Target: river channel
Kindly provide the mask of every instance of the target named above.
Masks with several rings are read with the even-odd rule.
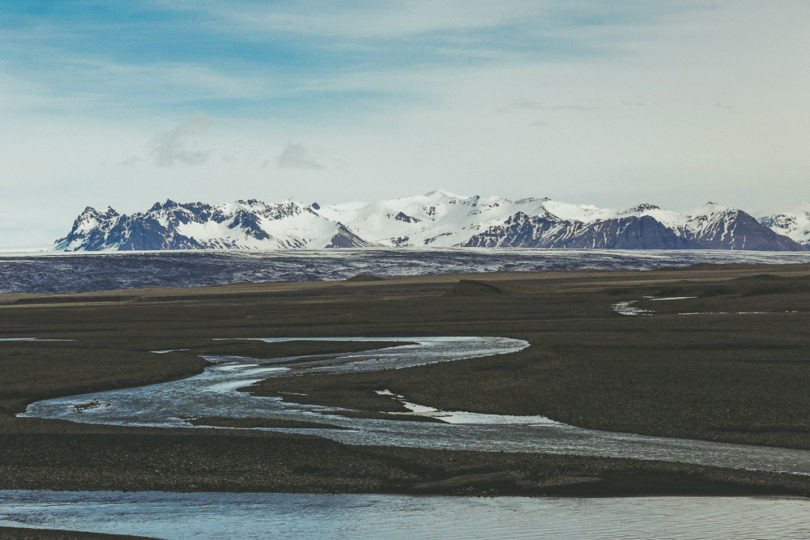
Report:
[[[492,499],[374,495],[159,493],[0,491],[0,525],[71,529],[144,535],[166,538],[263,538],[268,537],[348,538],[543,537],[565,538],[640,537],[719,538],[805,538],[810,536],[810,501],[803,499],[736,497],[669,497],[577,499],[501,497]],[[278,429],[317,435],[353,445],[391,445],[438,449],[549,453],[659,460],[810,476],[810,451],[605,432],[566,425],[541,416],[511,416],[436,410],[425,404],[404,403],[416,414],[436,417],[443,422],[413,422],[396,419],[370,419],[342,416],[339,409],[294,403],[294,398],[258,397],[236,390],[267,378],[300,373],[344,373],[398,368],[516,352],[528,346],[525,341],[498,337],[411,337],[407,338],[341,338],[348,341],[401,341],[401,346],[346,354],[268,359],[233,357],[206,357],[212,364],[203,373],[186,379],[147,386],[45,400],[31,404],[21,416],[129,426],[192,427],[188,419],[201,416],[255,417],[327,423],[344,429]],[[269,343],[303,338],[255,338]],[[308,338],[333,341],[337,338]]]
[[[263,379],[297,373],[345,373],[399,368],[515,352],[529,346],[525,341],[498,337],[411,337],[406,338],[341,338],[348,341],[402,341],[402,346],[356,353],[262,360],[236,357],[205,357],[214,363],[201,374],[186,379],[153,385],[46,400],[33,403],[19,416],[68,420],[77,422],[150,427],[189,427],[188,419],[203,416],[248,417],[328,423],[344,429],[279,429],[291,432],[304,432],[355,445],[385,445],[440,449],[567,454],[672,461],[692,464],[805,475],[810,475],[810,450],[733,444],[599,431],[562,424],[541,416],[515,416],[476,414],[460,411],[437,411],[428,404],[408,404],[416,413],[437,417],[444,422],[409,422],[400,420],[352,418],[340,415],[335,408],[296,404],[293,397],[258,397],[237,390]],[[256,338],[261,341],[278,342],[301,338]],[[336,338],[313,338],[332,341]]]

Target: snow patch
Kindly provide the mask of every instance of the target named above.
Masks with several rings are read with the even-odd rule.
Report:
[[[631,300],[629,301],[624,301],[613,304],[609,307],[615,312],[624,316],[640,316],[638,315],[647,316],[652,315],[654,311],[632,306],[639,300]]]
[[[393,397],[411,412],[404,413],[388,413],[394,416],[420,416],[434,418],[446,423],[453,424],[530,425],[566,425],[542,416],[524,416],[477,413],[464,411],[445,411],[431,407],[410,402],[403,397],[388,390],[379,390],[375,392],[380,395]]]

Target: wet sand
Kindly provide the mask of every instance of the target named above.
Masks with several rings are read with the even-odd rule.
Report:
[[[71,295],[0,295],[0,338],[27,337],[76,339],[71,342],[0,342],[0,488],[353,492],[602,496],[650,494],[810,494],[810,479],[676,464],[615,459],[346,446],[316,437],[230,430],[118,428],[12,417],[35,399],[151,383],[198,373],[206,366],[200,355],[229,355],[268,358],[344,352],[352,343],[213,341],[209,338],[357,336],[492,335],[526,339],[530,348],[510,355],[370,374],[274,378],[248,390],[295,401],[352,407],[367,415],[402,406],[373,392],[385,388],[412,401],[450,410],[545,416],[578,426],[655,435],[810,448],[810,378],[807,331],[810,320],[810,266],[703,266],[647,272],[585,271],[431,276],[333,282],[248,284],[186,289],[145,289]],[[611,306],[626,300],[654,315],[620,316]],[[697,298],[657,302],[644,296]]]

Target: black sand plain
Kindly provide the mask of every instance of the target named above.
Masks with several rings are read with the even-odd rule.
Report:
[[[103,426],[14,417],[32,400],[144,384],[188,376],[205,368],[201,354],[225,354],[271,358],[300,354],[332,354],[369,345],[343,342],[294,342],[274,344],[246,341],[214,341],[210,338],[489,335],[526,339],[532,346],[515,354],[378,373],[274,378],[247,389],[258,394],[354,408],[361,415],[379,415],[402,406],[373,392],[384,387],[413,401],[446,409],[545,416],[574,425],[615,431],[810,449],[810,265],[702,265],[651,271],[582,271],[449,275],[321,282],[244,284],[186,289],[143,289],[81,294],[0,294],[0,338],[34,337],[76,339],[70,342],[0,342],[0,489],[221,491],[358,492],[426,494],[599,496],[673,494],[771,494],[810,495],[810,478],[659,462],[572,456],[469,452],[350,446],[312,436],[227,429],[161,429]],[[626,300],[656,312],[648,316],[621,316],[610,306]],[[237,421],[218,417],[196,420],[218,426],[262,425],[258,420]],[[657,301],[644,297],[688,297],[685,301]],[[188,349],[156,356],[149,350]]]

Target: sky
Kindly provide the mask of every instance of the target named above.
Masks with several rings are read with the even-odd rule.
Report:
[[[672,210],[686,210],[712,200],[743,208],[757,215],[810,202],[810,2],[743,0],[459,0],[295,1],[131,0],[127,2],[84,0],[0,0],[0,248],[47,245],[68,232],[75,217],[88,205],[132,214],[163,200],[221,202],[252,198],[272,202],[293,199],[324,204],[403,197],[439,188],[466,195],[534,196],[620,209],[647,201]]]

